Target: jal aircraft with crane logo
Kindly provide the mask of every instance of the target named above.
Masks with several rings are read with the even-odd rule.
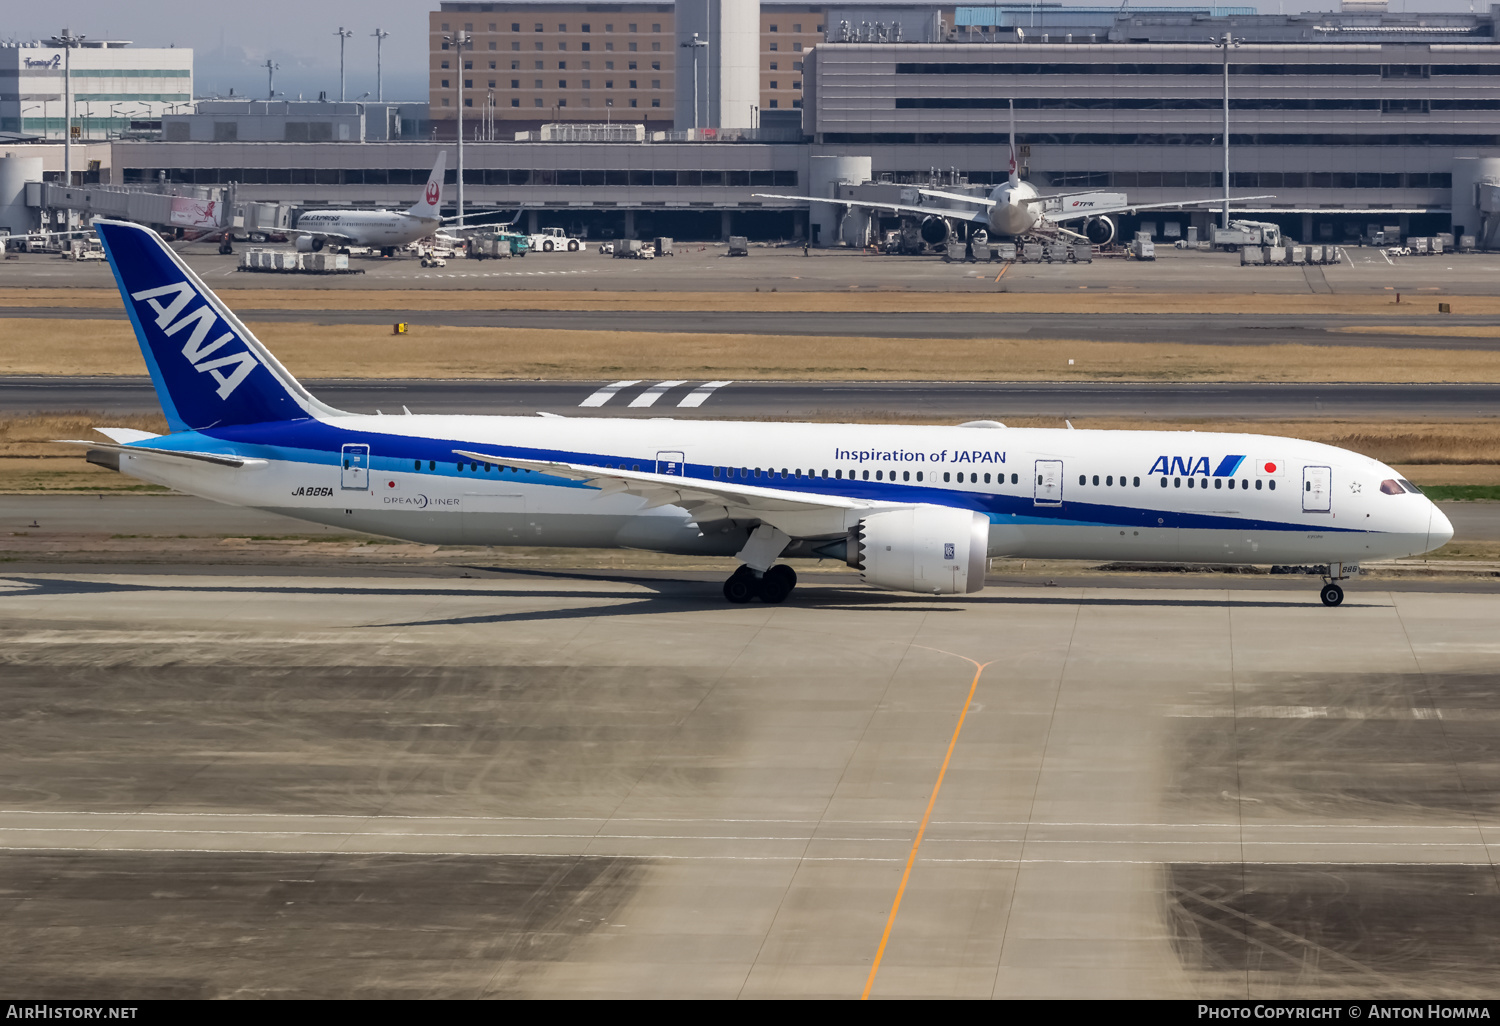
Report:
[[[1011,116],[1007,181],[994,187],[986,197],[922,187],[915,191],[923,197],[977,206],[977,211],[917,204],[887,203],[822,197],[754,194],[758,198],[807,201],[920,219],[921,240],[933,247],[945,246],[955,234],[955,224],[973,225],[971,238],[980,243],[988,239],[1067,238],[1106,246],[1116,238],[1116,216],[1150,210],[1202,208],[1224,203],[1224,197],[1151,204],[1132,204],[1124,193],[1100,192],[1042,195],[1033,185],[1020,179],[1013,110]],[[1081,222],[1081,232],[1063,226],[1067,222]],[[1240,201],[1274,198],[1270,196],[1236,197]]]
[[[386,256],[394,255],[395,250],[439,233],[447,223],[458,221],[457,217],[443,218],[440,213],[447,151],[440,151],[425,185],[421,199],[405,211],[343,209],[317,210],[304,213],[290,232],[296,235],[296,248],[303,252],[318,252],[328,243],[343,246],[359,246],[378,249]],[[459,226],[457,230],[474,230],[477,226]]]
[[[90,462],[190,494],[327,525],[430,544],[620,547],[733,559],[740,565],[722,586],[729,602],[784,602],[797,582],[791,558],[845,560],[874,588],[933,594],[968,594],[984,587],[988,557],[1313,565],[1324,569],[1323,603],[1339,605],[1344,580],[1359,561],[1406,556],[1438,548],[1454,533],[1444,514],[1394,469],[1358,453],[1310,441],[1241,433],[1007,428],[991,420],[955,426],[825,424],[544,416],[360,415],[333,409],[307,391],[157,235],[136,224],[99,220],[100,235],[169,427],[169,434],[100,427],[108,441],[78,440]]]

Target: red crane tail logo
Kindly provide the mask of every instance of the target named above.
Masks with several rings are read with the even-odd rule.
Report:
[[[428,205],[436,205],[439,198],[439,184],[430,180],[426,187],[425,198]]]

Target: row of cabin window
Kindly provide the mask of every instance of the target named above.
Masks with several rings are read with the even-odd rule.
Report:
[[[729,468],[715,467],[712,474],[716,478],[734,479],[737,475],[741,479],[765,477],[787,479],[799,479],[805,476],[802,469],[789,470],[783,467],[779,472],[772,468]],[[805,477],[814,478],[846,479],[846,475],[842,469],[828,470],[807,470]],[[874,481],[888,480],[893,482],[897,480],[897,471],[874,470]],[[984,484],[991,483],[992,474],[988,473],[980,474],[976,472],[969,474],[969,483],[980,483],[981,476]],[[858,471],[850,470],[847,475],[847,479],[853,479],[871,480],[871,470]],[[913,480],[913,471],[902,471],[900,480],[907,483]],[[1005,484],[1004,473],[994,475],[995,484]],[[950,484],[954,472],[943,472],[942,480]],[[915,482],[924,482],[924,471],[915,471]],[[1010,484],[1018,484],[1019,475],[1012,473]],[[964,473],[957,473],[957,483],[964,483]]]
[[[1248,479],[1236,479],[1214,478],[1215,489],[1222,489],[1227,479],[1231,490],[1235,489],[1237,480],[1241,489],[1247,489],[1251,486]],[[1118,483],[1120,487],[1140,487],[1142,481],[1138,476],[1131,479],[1128,485],[1126,475],[1121,475]],[[1115,486],[1113,475],[1106,475],[1103,482],[1105,486]],[[1079,485],[1083,486],[1089,483],[1089,475],[1079,475]],[[1184,479],[1179,477],[1172,479],[1174,487],[1181,487]],[[1092,484],[1098,486],[1101,482],[1100,475],[1092,475]],[[1193,477],[1187,477],[1187,485],[1190,489],[1195,486]],[[1160,478],[1162,488],[1168,487],[1168,477]],[[1209,479],[1203,479],[1200,487],[1209,488]],[[1256,490],[1261,490],[1262,482],[1258,479],[1255,483]],[[1270,483],[1270,489],[1275,490],[1275,483],[1273,479]],[[1042,477],[1038,476],[1038,484],[1042,483]]]

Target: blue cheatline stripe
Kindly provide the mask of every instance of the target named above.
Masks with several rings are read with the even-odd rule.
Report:
[[[170,429],[175,432],[188,431],[189,427],[181,417],[171,397],[161,370],[150,347],[146,342],[146,335],[121,274],[118,263],[106,233],[96,232],[107,255],[109,267],[121,292],[123,304],[131,321],[134,333],[146,364],[157,396]]]
[[[1243,455],[1226,455],[1213,473],[1212,477],[1231,477],[1247,457]]]
[[[364,432],[312,419],[217,427],[207,431],[182,433],[148,440],[153,447],[228,454],[305,464],[311,468],[337,468],[344,444],[370,445],[369,472],[412,474],[449,479],[499,482],[501,472],[467,469],[472,461],[464,460],[462,472],[453,449],[493,448],[497,456],[598,466],[628,462],[655,467],[655,455],[632,457],[614,453],[592,453],[521,447],[463,440]],[[1031,495],[972,492],[903,483],[824,478],[771,479],[760,482],[766,487],[805,493],[811,496],[834,496],[900,503],[926,503],[983,512],[993,523],[1152,529],[1305,531],[1305,524],[1066,499],[1061,506],[1036,506]],[[534,472],[512,475],[506,470],[506,481],[593,491],[586,483]],[[686,464],[684,478],[713,486],[713,465]],[[1369,533],[1320,523],[1318,530],[1324,533]]]

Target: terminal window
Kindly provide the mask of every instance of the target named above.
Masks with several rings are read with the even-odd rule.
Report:
[[[661,51],[661,42],[652,42],[652,51]]]
[[[661,102],[659,98],[653,98],[650,105],[654,108],[658,108],[661,106]]]
[[[633,98],[629,100],[629,105],[632,109],[638,106],[637,100]]]
[[[773,71],[778,70],[778,61],[770,61],[769,64],[769,70]]]
[[[769,44],[769,50],[773,52],[778,52],[778,43],[773,42]]]
[[[519,98],[512,98],[510,102],[512,107],[520,107],[520,102]]]
[[[492,51],[497,49],[497,43],[494,41],[490,41],[488,45],[488,49]]]
[[[517,51],[521,49],[519,41],[514,41],[510,44],[513,51]]]
[[[779,88],[778,80],[770,80],[769,84],[769,88],[774,90]]]
[[[511,32],[520,32],[521,28],[519,23],[511,23]]]
[[[660,23],[653,23],[652,28],[652,33],[658,33],[662,32]]]
[[[637,52],[638,46],[636,42],[633,41],[628,43],[628,49],[632,52]]]

